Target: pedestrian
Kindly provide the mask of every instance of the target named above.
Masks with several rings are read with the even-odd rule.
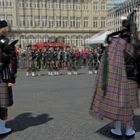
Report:
[[[94,53],[93,49],[89,49],[88,52],[87,56],[88,64],[88,69],[89,71],[88,72],[89,74],[93,74],[94,62]]]
[[[134,54],[134,47],[131,43],[131,39],[130,37],[131,33],[128,27],[124,25],[122,30],[111,34],[109,37],[110,44],[109,45],[106,49],[102,58],[100,65],[99,71],[97,76],[96,85],[90,109],[90,114],[93,116],[97,116],[101,118],[101,119],[106,118],[110,119],[110,120],[114,121],[114,128],[110,130],[113,135],[118,136],[122,136],[123,134],[122,129],[121,131],[122,125],[123,123],[125,127],[125,134],[127,137],[131,137],[135,135],[135,132],[133,124],[134,110],[134,109],[138,108],[138,86],[137,82],[128,78],[126,72],[127,71],[125,62],[124,57],[125,57],[124,50],[128,52],[133,56]],[[118,35],[117,37],[115,36]]]
[[[94,73],[97,74],[99,66],[99,54],[97,49],[94,49],[93,55],[94,63]]]
[[[17,69],[17,59],[15,45],[17,41],[14,42],[9,45],[9,39],[6,37],[9,30],[9,28],[7,23],[8,22],[4,20],[0,20],[0,135],[5,134],[7,134],[11,132],[12,131],[11,128],[6,128],[5,123],[8,117],[8,107],[12,106],[13,104],[12,87],[15,82],[16,75]]]

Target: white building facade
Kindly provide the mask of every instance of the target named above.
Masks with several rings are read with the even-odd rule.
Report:
[[[140,0],[126,0],[126,1],[115,7],[109,9],[108,11],[107,22],[107,26],[108,30],[112,31],[116,31],[121,29],[121,17],[124,16],[129,16],[127,15],[135,9],[133,8],[137,9],[136,23],[137,23],[138,30],[140,30]]]
[[[75,46],[79,48],[83,48],[85,44],[85,39],[102,30],[106,30],[106,19],[107,15],[106,0],[0,0],[0,18],[7,19],[11,27],[12,33],[11,38],[19,38],[21,46],[24,47],[30,44],[37,42],[45,42],[49,40],[49,38],[64,38],[65,43],[71,46]]]

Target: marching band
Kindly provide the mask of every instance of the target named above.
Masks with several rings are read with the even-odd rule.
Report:
[[[43,49],[33,49],[29,46],[28,46],[26,51],[23,56],[25,57],[24,61],[25,61],[27,70],[26,72],[26,76],[40,76],[39,71],[43,69],[46,69],[49,76],[58,75],[60,75],[62,69],[63,70],[67,70],[67,75],[76,75],[78,74],[78,70],[83,66],[87,66],[89,71],[87,72],[90,74],[97,73],[98,68],[100,61],[101,55],[102,57],[103,49],[101,48],[88,48],[81,51],[77,49],[68,47],[69,48],[61,48],[55,47],[57,48],[52,47]],[[19,61],[20,63],[22,62],[20,61]]]

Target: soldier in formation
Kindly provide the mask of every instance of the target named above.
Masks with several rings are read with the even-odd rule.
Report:
[[[26,76],[32,75],[30,76],[36,76],[40,75],[39,72],[42,69],[47,69],[48,73],[49,76],[58,75],[60,74],[60,70],[66,69],[67,71],[67,75],[76,75],[78,74],[78,70],[84,65],[84,67],[88,66],[89,74],[93,74],[94,71],[95,75],[97,73],[100,61],[100,57],[102,56],[99,49],[94,49],[92,48],[85,51],[84,52],[74,48],[58,48],[52,47],[41,50],[41,49],[36,50],[31,48],[31,46],[28,46],[27,49],[25,56],[26,54],[26,63],[27,69]]]

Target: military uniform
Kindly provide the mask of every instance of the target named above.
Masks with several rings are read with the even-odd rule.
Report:
[[[27,64],[25,65],[27,65],[27,69],[26,76],[29,76],[30,73],[32,76],[35,76],[35,73],[37,69],[36,66],[36,55],[35,51],[30,50],[30,52],[29,50],[26,54],[26,60]]]
[[[71,73],[72,71],[72,52],[71,51],[67,51],[66,53],[66,57],[67,67],[67,74],[69,75],[73,74]]]
[[[54,75],[59,75],[59,71],[58,73],[59,69],[59,64],[58,51],[55,50],[53,53],[53,58],[54,66],[53,67]]]
[[[53,52],[49,50],[47,53],[47,59],[48,71],[48,75],[53,75],[54,62],[53,59],[54,55],[53,57]]]

